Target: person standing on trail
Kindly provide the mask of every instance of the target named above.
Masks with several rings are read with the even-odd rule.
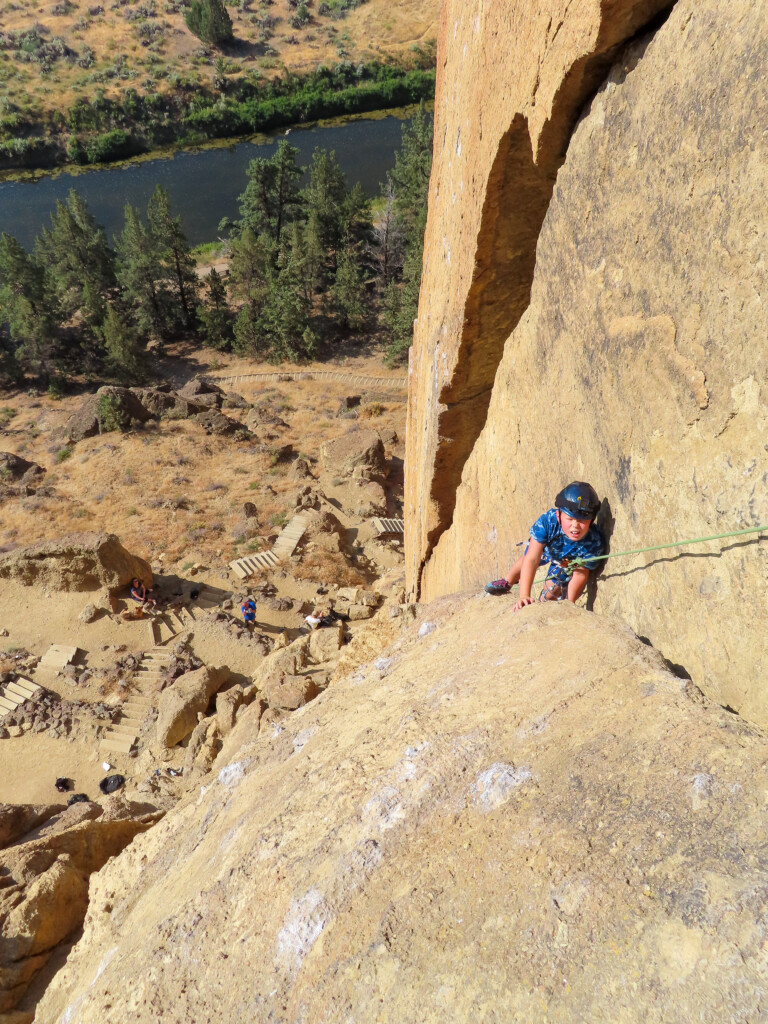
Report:
[[[241,604],[241,611],[243,615],[244,621],[247,626],[251,627],[255,625],[255,621],[256,605],[252,596],[248,595],[243,600]]]
[[[551,564],[539,600],[563,600],[576,601],[585,587],[591,570],[582,566],[569,570],[568,566],[576,559],[584,559],[601,555],[605,549],[604,537],[594,522],[600,507],[600,501],[594,488],[586,482],[573,481],[557,494],[554,507],[541,515],[531,527],[529,542],[522,557],[515,562],[506,577],[488,583],[485,588],[487,593],[496,596],[507,594],[516,583],[520,584],[518,599],[512,610],[516,612],[533,603],[531,590],[537,569],[543,564]]]

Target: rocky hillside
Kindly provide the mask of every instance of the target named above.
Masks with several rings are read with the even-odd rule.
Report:
[[[768,522],[766,427],[768,317],[763,299],[768,212],[765,205],[768,98],[763,82],[768,30],[762,7],[745,0],[723,5],[711,0],[549,6],[546,14],[519,0],[492,5],[447,0],[442,21],[443,70],[436,110],[435,154],[420,311],[413,357],[406,498],[409,586],[424,599],[486,581],[505,571],[534,520],[568,479],[589,479],[606,499],[602,519],[616,551],[744,529]],[[764,726],[768,721],[764,601],[766,546],[753,537],[609,563],[593,594],[594,608],[618,614],[723,703]]]
[[[259,729],[255,704],[239,717],[212,778],[92,879],[84,934],[38,1008],[37,1023],[181,1022],[460,1021],[730,1021],[759,1019],[766,981],[765,876],[759,860],[768,747],[760,732],[704,699],[623,625],[568,605],[540,606],[512,617],[497,600],[484,596],[443,600],[425,609],[378,658],[334,683],[314,701],[273,727]]]

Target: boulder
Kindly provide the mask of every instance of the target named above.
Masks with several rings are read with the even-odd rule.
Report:
[[[375,481],[365,482],[355,493],[353,500],[357,514],[362,518],[386,515],[387,509],[386,493],[382,485]]]
[[[226,666],[216,668],[205,666],[178,677],[174,682],[160,693],[158,700],[157,737],[158,744],[162,747],[172,747],[191,733],[197,724],[199,713],[205,713],[211,698],[229,678],[230,672]]]
[[[305,459],[299,457],[293,463],[291,471],[293,478],[298,481],[301,481],[312,478],[312,475],[309,464]]]
[[[236,408],[241,409],[249,407],[249,403],[240,395],[234,392],[226,392],[223,402],[223,408]]]
[[[372,617],[374,613],[374,608],[363,604],[354,604],[349,606],[348,615],[350,621],[358,621],[367,619]]]
[[[234,686],[218,693],[216,699],[216,720],[219,732],[222,737],[226,737],[231,731],[235,723],[237,711],[244,700],[243,688],[239,686]]]
[[[380,436],[375,430],[368,428],[352,429],[342,436],[321,444],[320,453],[321,466],[324,472],[338,476],[351,477],[356,467],[364,466],[382,477],[386,475],[386,462],[383,445]]]
[[[44,468],[37,464],[12,453],[0,452],[0,483],[17,483],[27,486],[33,486],[41,481],[46,472]]]
[[[273,410],[266,406],[254,406],[249,411],[246,417],[246,425],[251,429],[255,429],[261,427],[269,427],[279,429],[277,430],[287,429],[288,424],[276,414]]]
[[[262,690],[262,696],[270,708],[287,711],[293,711],[303,706],[311,700],[318,694],[319,690],[313,677],[307,673],[299,675],[285,675],[270,681]]]
[[[127,431],[133,421],[145,422],[153,416],[131,389],[106,385],[87,398],[84,404],[67,420],[66,431],[70,442],[76,442],[89,437],[112,430]],[[108,403],[108,417],[104,416],[104,403]]]
[[[63,809],[61,804],[41,805],[31,805],[27,804],[19,805],[0,804],[0,849],[3,849],[58,813]]]
[[[445,599],[420,612],[435,628],[421,639],[417,622],[389,648],[333,685],[296,714],[265,713],[258,736],[244,725],[207,784],[91,878],[90,905],[82,936],[39,1003],[38,1020],[59,1022],[73,1006],[78,1023],[201,1024],[206,1021],[363,1022],[532,1022],[759,1021],[764,1014],[765,934],[768,894],[762,807],[768,784],[768,741],[763,733],[708,700],[668,670],[661,656],[619,622],[564,604],[535,605],[513,616],[506,601],[473,595]]]
[[[56,540],[43,542],[0,555],[0,578],[14,579],[26,585],[43,586],[53,590],[72,591],[93,591],[105,587],[112,592],[126,585],[135,577],[141,578],[149,587],[153,583],[152,571],[148,562],[126,550],[115,535],[104,533],[82,533],[69,535]]]
[[[337,657],[343,643],[344,628],[342,621],[337,621],[328,626],[323,626],[311,632],[309,640],[309,656],[315,663],[332,661]]]
[[[131,390],[137,397],[144,407],[155,417],[159,418],[166,417],[185,418],[206,410],[206,403],[160,388],[132,388]]]
[[[346,546],[346,529],[335,514],[325,509],[307,511],[306,516],[307,523],[304,535],[305,539],[311,539],[316,545],[324,550],[336,553],[343,551]],[[320,497],[317,491],[316,496]]]
[[[296,674],[307,664],[307,656],[309,645],[309,637],[303,637],[288,646],[278,647],[279,636],[273,650],[260,663],[253,675],[252,681],[257,690],[262,691],[272,684],[277,683],[285,676]]]
[[[228,417],[216,409],[211,409],[198,413],[193,417],[194,421],[200,424],[208,435],[223,436],[231,436],[239,432],[247,432],[245,428],[238,422]]]
[[[202,376],[197,376],[188,381],[177,393],[184,397],[199,399],[203,396],[214,395],[220,396],[222,401],[225,393],[222,389],[209,378]]]
[[[123,849],[140,832],[150,827],[159,816],[145,812],[118,821],[92,820],[94,813],[102,815],[98,804],[76,804],[52,818],[29,839],[16,844],[3,852],[3,891],[13,893],[11,900],[0,898],[0,1014],[9,1013],[17,1006],[35,975],[43,967],[58,944],[66,939],[81,925],[87,909],[89,877]]]
[[[88,624],[94,621],[99,616],[99,609],[92,603],[88,603],[83,609],[78,617],[81,622]]]

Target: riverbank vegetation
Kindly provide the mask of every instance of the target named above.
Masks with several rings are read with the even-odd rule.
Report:
[[[372,204],[359,185],[350,188],[333,152],[316,148],[309,169],[298,165],[298,150],[283,139],[271,159],[254,159],[249,166],[236,223],[222,223],[227,257],[203,278],[165,190],[157,186],[144,212],[126,204],[123,227],[112,248],[81,197],[74,190],[60,203],[28,253],[11,234],[0,235],[0,375],[8,382],[33,376],[54,390],[64,387],[68,378],[141,380],[147,349],[183,336],[213,347],[276,362],[304,360],[331,353],[339,340],[376,333],[384,338],[389,363],[401,361],[408,351],[417,304],[432,143],[431,120],[423,108],[403,130],[403,142],[381,196]]]
[[[212,138],[247,134],[319,118],[405,105],[433,96],[437,0],[414,4],[408,0],[249,0],[114,0],[108,7],[79,0],[61,0],[44,9],[28,0],[0,0],[4,23],[0,36],[0,168],[42,167],[66,163],[94,163],[117,159],[173,144],[191,144]]]

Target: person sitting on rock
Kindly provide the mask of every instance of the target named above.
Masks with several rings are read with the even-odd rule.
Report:
[[[550,567],[539,600],[563,600],[576,601],[586,585],[591,568],[581,566],[569,571],[568,566],[574,559],[595,557],[605,551],[605,538],[593,522],[600,508],[600,501],[596,492],[588,483],[576,481],[571,483],[558,493],[554,507],[541,515],[532,526],[529,540],[523,556],[515,562],[506,577],[494,581],[486,585],[485,591],[496,596],[508,593],[514,584],[520,583],[518,599],[512,610],[516,612],[533,603],[531,590],[536,572],[540,565],[549,563]]]
[[[329,624],[327,618],[329,613],[327,610],[317,607],[308,615],[304,617],[311,630],[317,630],[320,626]]]
[[[250,627],[255,625],[256,619],[255,615],[256,611],[256,605],[252,596],[248,595],[243,600],[241,604],[241,612],[242,612],[245,624]]]
[[[142,609],[147,610],[154,610],[157,605],[157,601],[139,578],[134,578],[131,583],[130,592],[130,597],[141,605]]]

